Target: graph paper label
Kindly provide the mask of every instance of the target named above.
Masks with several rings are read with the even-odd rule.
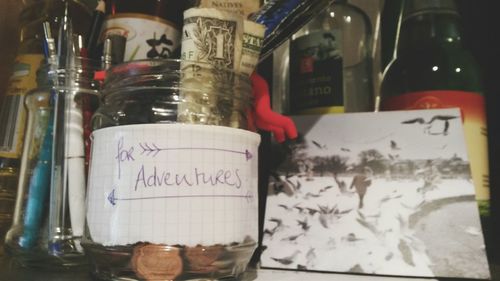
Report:
[[[114,245],[125,245],[143,242],[163,244],[201,245],[226,244],[242,241],[249,238],[257,241],[258,217],[257,187],[258,183],[257,164],[257,154],[260,138],[258,134],[238,129],[214,126],[178,124],[149,124],[112,127],[98,130],[93,133],[92,157],[89,177],[87,223],[93,241],[107,246]]]

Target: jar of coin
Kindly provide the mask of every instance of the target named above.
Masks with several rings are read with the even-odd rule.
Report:
[[[257,154],[260,136],[254,132],[250,116],[252,101],[252,92],[249,78],[229,70],[207,64],[176,60],[142,60],[116,65],[107,71],[103,87],[101,105],[92,118],[93,138],[87,197],[86,231],[82,242],[92,266],[92,273],[100,279],[111,280],[186,280],[238,278],[243,274],[256,247],[258,238],[257,165]]]

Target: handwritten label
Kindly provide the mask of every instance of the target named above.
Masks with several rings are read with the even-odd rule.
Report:
[[[179,124],[150,124],[112,127],[93,131],[92,158],[89,177],[87,223],[93,241],[107,246],[133,244],[139,242],[147,242],[163,244],[201,245],[225,244],[240,242],[249,237],[257,241],[258,221],[258,211],[257,192],[258,178],[257,153],[260,138],[258,134],[238,129],[215,126]]]

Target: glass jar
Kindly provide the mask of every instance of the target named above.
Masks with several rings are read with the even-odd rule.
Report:
[[[96,85],[93,81],[93,63],[85,59],[77,58],[72,68],[53,70],[45,63],[38,72],[38,87],[27,94],[25,101],[28,117],[19,172],[18,191],[14,210],[13,223],[6,236],[5,245],[8,253],[24,266],[56,269],[83,265],[85,260],[80,242],[83,234],[85,210],[86,175],[85,160],[85,143],[89,144],[90,118],[85,118],[95,111],[98,102]]]
[[[63,1],[59,0],[41,0],[39,1],[26,1],[26,5],[19,15],[19,24],[20,30],[19,45],[8,88],[5,94],[0,94],[0,132],[0,240],[3,241],[6,232],[12,224],[12,212],[16,194],[16,187],[18,183],[21,156],[23,149],[23,143],[26,120],[26,112],[23,101],[26,94],[37,87],[36,74],[43,59],[43,31],[42,24],[45,20],[51,23],[52,33],[57,38],[59,24],[64,13],[65,3],[68,3],[69,13],[75,23],[74,29],[75,33],[82,34],[86,32],[91,18],[91,10],[82,2],[78,0]]]
[[[258,237],[257,170],[257,155],[260,136],[250,130],[247,115],[252,105],[250,79],[226,69],[217,69],[209,65],[176,60],[148,60],[125,63],[109,69],[104,85],[102,104],[93,117],[92,148],[87,204],[87,225],[83,244],[92,266],[93,274],[104,280],[207,280],[238,277],[244,272],[257,244]]]

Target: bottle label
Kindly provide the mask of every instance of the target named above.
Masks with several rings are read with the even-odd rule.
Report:
[[[87,219],[89,231],[94,242],[109,246],[134,244],[138,242],[148,242],[157,244],[194,246],[199,244],[203,245],[226,244],[243,241],[248,238],[258,241],[258,147],[261,137],[255,133],[243,130],[219,126],[180,124],[143,124],[111,127],[100,129],[93,132],[93,138],[90,170],[89,170]]]
[[[24,54],[16,57],[13,73],[10,78],[9,85],[0,110],[0,157],[9,158],[19,158],[21,154],[26,120],[26,110],[23,103],[25,95],[37,86],[36,81],[36,73],[44,56],[40,54]]]
[[[120,14],[109,16],[105,22],[101,39],[103,42],[107,35],[119,35],[127,38],[126,43],[124,57],[124,61],[128,61],[144,59],[155,59],[159,58],[163,59],[172,57],[173,53],[180,45],[180,31],[176,28],[174,24],[164,19],[143,14],[127,13]]]
[[[340,30],[314,32],[296,39],[291,42],[290,47],[290,104],[292,113],[311,113],[344,112],[343,82],[343,63],[341,45],[341,34]]]
[[[408,93],[385,100],[382,104],[382,110],[404,110],[419,109],[446,108],[457,107],[461,109],[464,131],[473,180],[476,191],[476,198],[481,202],[486,202],[490,199],[489,186],[489,178],[488,145],[484,97],[477,93],[462,91],[433,90],[431,91],[425,91]]]

